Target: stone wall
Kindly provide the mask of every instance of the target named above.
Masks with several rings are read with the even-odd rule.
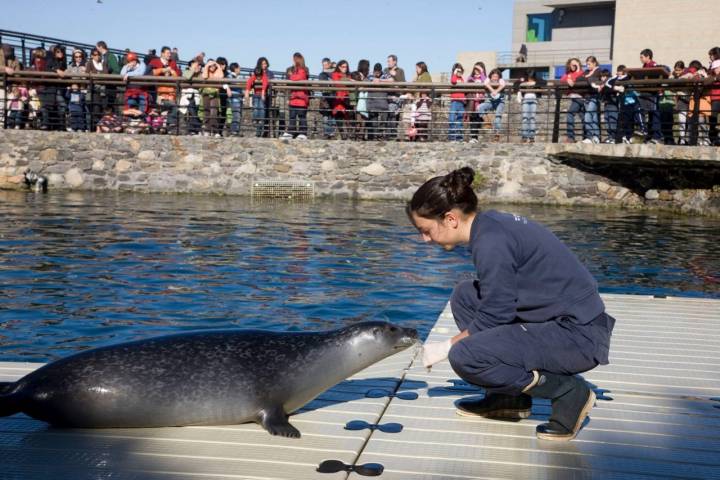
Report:
[[[617,175],[604,176],[567,164],[545,145],[442,143],[364,142],[312,140],[306,141],[269,139],[74,133],[13,130],[0,130],[0,177],[20,174],[28,168],[48,176],[50,189],[113,190],[231,194],[249,195],[253,182],[260,180],[302,180],[314,182],[316,195],[374,199],[408,199],[419,185],[427,179],[468,164],[478,171],[479,195],[483,201],[665,208],[692,213],[720,215],[720,193],[717,189],[638,192],[624,186]]]

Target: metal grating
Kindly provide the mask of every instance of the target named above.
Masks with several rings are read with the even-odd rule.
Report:
[[[252,182],[251,197],[274,198],[304,198],[313,197],[315,193],[315,187],[314,182],[303,180],[256,180]]]

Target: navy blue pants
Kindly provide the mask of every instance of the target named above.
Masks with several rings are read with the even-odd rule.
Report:
[[[590,370],[600,364],[607,364],[610,338],[615,319],[603,313],[585,325],[578,324],[571,317],[560,317],[540,323],[524,323],[519,320],[510,324],[495,325],[486,321],[478,332],[456,343],[450,350],[449,360],[454,371],[465,381],[485,388],[490,392],[518,395],[533,379],[532,370],[542,370],[559,374],[570,375]],[[476,313],[479,298],[476,281],[466,280],[456,286],[451,298],[451,308],[458,328],[463,332],[472,323],[478,320]]]

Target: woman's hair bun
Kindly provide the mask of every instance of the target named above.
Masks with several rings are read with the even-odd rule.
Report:
[[[463,197],[468,189],[472,189],[472,184],[474,180],[475,173],[473,169],[467,166],[462,168],[454,170],[447,174],[442,180],[441,185],[446,190],[449,200],[452,202],[456,201]]]

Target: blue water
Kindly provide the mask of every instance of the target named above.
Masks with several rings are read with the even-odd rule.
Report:
[[[405,218],[402,203],[316,200],[301,203],[257,201],[241,197],[57,192],[42,194],[0,191],[0,361],[46,361],[91,347],[153,335],[202,328],[250,327],[283,330],[325,329],[370,319],[388,320],[417,328],[425,335],[443,308],[457,279],[472,277],[471,261],[464,247],[449,253],[423,243]],[[543,222],[571,246],[596,277],[603,292],[653,294],[720,298],[720,220],[617,210],[519,206],[497,206]]]

